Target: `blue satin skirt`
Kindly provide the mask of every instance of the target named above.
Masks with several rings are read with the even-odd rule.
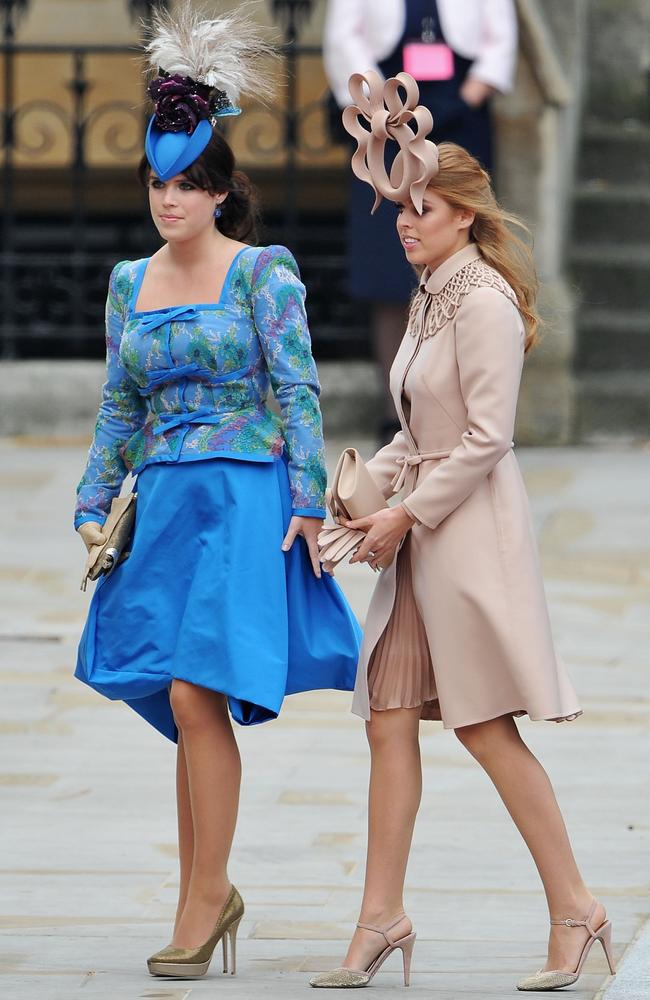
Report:
[[[359,650],[360,628],[336,582],[326,574],[316,579],[303,538],[298,538],[287,554],[280,547],[291,517],[291,498],[285,459],[256,463],[222,458],[173,464],[154,464],[142,470],[137,479],[138,503],[130,558],[97,584],[80,644],[75,676],[112,700],[123,700],[169,739],[178,739],[168,694],[174,678],[226,694],[232,717],[242,725],[253,725],[278,717],[285,694],[318,689],[353,690]]]

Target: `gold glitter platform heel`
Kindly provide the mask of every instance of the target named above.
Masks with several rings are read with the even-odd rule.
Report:
[[[185,949],[168,946],[146,960],[150,975],[177,978],[200,978],[206,974],[218,942],[222,941],[224,973],[236,974],[236,939],[238,928],[244,913],[244,905],[240,895],[236,888],[232,886],[230,893],[212,933],[206,943],[195,949]],[[230,945],[230,963],[228,952],[228,941]]]
[[[612,930],[612,924],[607,918],[598,929],[594,929],[591,922],[598,902],[594,900],[586,918],[582,920],[567,919],[563,920],[550,920],[551,924],[586,928],[590,935],[585,944],[579,958],[576,968],[573,972],[558,970],[541,971],[520,981],[517,985],[517,989],[521,991],[551,991],[571,985],[576,982],[580,975],[584,964],[594,942],[599,940],[604,950],[611,974],[615,974],[615,969],[611,944]]]
[[[416,935],[414,931],[395,941],[388,934],[407,914],[401,912],[388,927],[384,928],[358,922],[357,927],[372,931],[383,936],[387,945],[365,970],[358,970],[342,967],[315,976],[310,981],[311,987],[336,989],[347,988],[362,988],[368,985],[376,973],[390,954],[398,949],[402,951],[404,975],[404,986],[410,986],[410,971],[412,955]]]

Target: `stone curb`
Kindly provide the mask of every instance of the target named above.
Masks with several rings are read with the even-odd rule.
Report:
[[[632,941],[627,948],[622,959],[616,976],[608,978],[604,985],[593,1000],[641,1000],[641,998],[650,996],[650,918],[646,918]]]

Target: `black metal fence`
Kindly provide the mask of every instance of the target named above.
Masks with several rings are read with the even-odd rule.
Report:
[[[106,55],[131,74],[140,54],[139,46],[80,46],[24,45],[15,43],[16,0],[4,4],[4,42],[2,46],[4,87],[2,194],[2,247],[0,258],[2,305],[0,352],[3,357],[98,357],[103,351],[101,321],[108,274],[116,260],[149,255],[159,244],[143,200],[138,194],[132,163],[142,147],[146,117],[143,90],[131,99],[96,102],[92,66]],[[332,164],[327,122],[327,92],[307,104],[298,101],[297,82],[302,62],[319,58],[319,49],[299,43],[299,28],[310,7],[308,0],[280,0],[272,5],[285,30],[283,53],[287,85],[280,103],[234,122],[232,139],[254,159],[253,179],[273,193],[265,219],[264,242],[284,242],[297,254],[308,289],[311,325],[316,351],[321,357],[367,353],[367,339],[363,314],[348,301],[345,279],[345,171]],[[50,57],[65,61],[67,96],[48,93],[45,71],[37,100],[16,101],[16,81],[22,60],[36,57],[43,66]],[[323,185],[336,194],[323,209]],[[103,163],[98,167],[92,152],[102,149]]]

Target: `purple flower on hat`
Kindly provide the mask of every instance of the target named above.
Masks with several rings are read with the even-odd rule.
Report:
[[[155,105],[156,124],[162,131],[177,132],[185,132],[191,136],[200,120],[207,119],[210,115],[210,100],[211,88],[204,84],[198,83],[189,76],[175,75],[160,75],[149,84],[149,93]]]

